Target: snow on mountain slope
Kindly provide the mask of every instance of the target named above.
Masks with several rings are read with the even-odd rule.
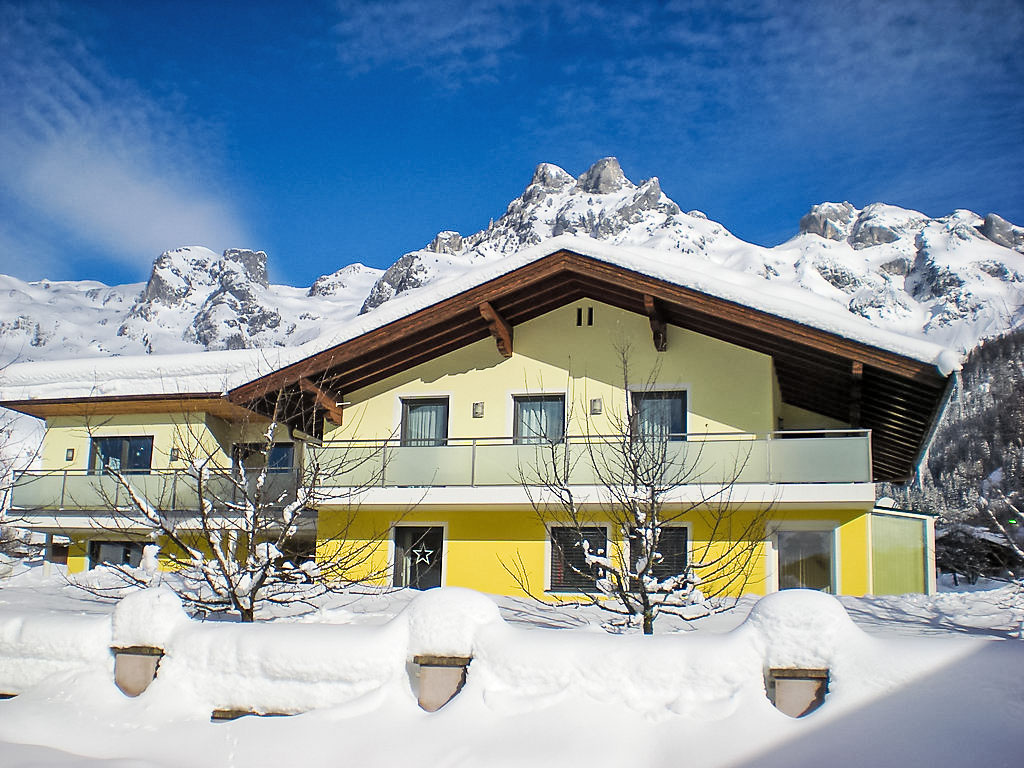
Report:
[[[822,203],[801,218],[798,236],[771,249],[742,241],[698,211],[684,212],[662,193],[656,177],[637,185],[627,180],[615,158],[603,158],[577,179],[552,164],[540,164],[523,194],[510,203],[505,214],[486,229],[465,237],[449,231],[439,233],[426,248],[405,254],[388,269],[372,288],[361,310],[365,313],[400,294],[455,275],[474,265],[504,257],[543,240],[563,234],[592,237],[612,244],[650,248],[653,261],[671,257],[682,271],[699,259],[764,279],[768,284],[796,286],[835,302],[844,311],[864,318],[882,328],[962,350],[971,349],[979,340],[1024,324],[1024,231],[993,214],[983,217],[963,209],[934,220],[921,213],[878,202],[859,210],[848,203]]]
[[[231,249],[221,255],[197,246],[167,251],[156,259],[148,283],[110,287],[94,281],[64,282],[26,282],[0,275],[0,362],[154,353],[166,354],[300,344],[355,316],[367,292],[382,271],[355,264],[318,279],[309,290],[268,283],[265,252]]]
[[[698,211],[685,212],[662,192],[657,177],[634,185],[613,158],[603,158],[576,179],[558,166],[540,163],[522,195],[510,202],[504,215],[474,235],[442,231],[424,248],[406,253],[384,272],[355,263],[316,280],[308,290],[269,284],[265,252],[230,248],[221,255],[195,245],[159,255],[147,283],[109,287],[97,282],[25,282],[0,275],[0,361],[49,359],[297,345],[336,332],[361,312],[367,312],[401,294],[457,277],[473,266],[497,262],[561,234],[582,237],[648,252],[660,270],[675,268],[682,274],[703,261],[762,280],[768,293],[774,286],[803,289],[831,301],[837,311],[864,318],[880,328],[966,351],[980,340],[1024,324],[1024,229],[998,217],[959,210],[940,219],[879,202],[859,210],[848,203],[821,203],[801,218],[797,236],[771,249],[745,242]]]

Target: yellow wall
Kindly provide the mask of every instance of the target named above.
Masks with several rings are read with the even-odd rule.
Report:
[[[620,350],[628,346],[628,381],[631,389],[687,390],[688,432],[767,432],[774,428],[774,374],[771,357],[669,325],[667,352],[654,351],[648,318],[594,301],[582,301],[563,307],[514,328],[514,354],[507,360],[498,353],[493,339],[485,339],[412,368],[366,388],[345,393],[345,426],[335,429],[326,436],[333,439],[379,438],[398,433],[401,420],[401,397],[449,396],[449,437],[504,437],[513,434],[513,395],[568,392],[569,434],[608,434],[616,431],[611,424],[625,413],[624,373]],[[594,307],[595,325],[576,327],[577,308]],[[589,417],[589,400],[602,397],[605,412],[599,417]],[[472,403],[484,402],[484,418],[472,418]]]
[[[355,512],[326,508],[320,511],[317,556],[319,562],[330,562],[339,551],[358,551],[362,554],[348,575],[351,579],[369,576],[377,584],[392,585],[392,525],[440,525],[445,527],[443,585],[468,587],[495,594],[525,596],[510,570],[522,569],[535,596],[543,596],[549,555],[547,527],[532,508],[464,508],[397,510],[363,508]],[[812,525],[838,529],[838,548],[834,554],[841,594],[860,594],[868,592],[867,513],[862,510],[798,510],[772,509],[767,512],[737,511],[733,520],[733,530],[745,528],[752,515],[761,515],[769,525]],[[741,579],[727,570],[718,577],[730,579],[727,594],[765,594],[773,589],[774,563],[765,532],[734,552],[750,552],[743,560],[747,567]],[[691,562],[710,562],[730,545],[720,537],[713,539],[707,515],[695,510],[677,522],[688,525]],[[612,552],[621,551],[621,536],[614,530],[610,531]],[[595,525],[609,522],[596,510],[592,521]],[[713,583],[704,585],[708,593],[715,591]],[[697,571],[706,579],[710,573]]]
[[[85,416],[61,416],[48,419],[41,452],[42,467],[48,470],[87,470],[90,457],[90,440],[95,437],[125,437],[152,436],[154,440],[151,468],[157,470],[185,468],[190,459],[204,459],[208,457],[218,466],[229,467],[232,444],[243,442],[263,442],[267,425],[258,423],[232,423],[204,413],[188,412],[168,412]],[[179,448],[179,458],[175,463],[170,461],[171,447]],[[275,439],[287,440],[287,430],[283,426]],[[67,448],[75,449],[73,461],[66,461]]]

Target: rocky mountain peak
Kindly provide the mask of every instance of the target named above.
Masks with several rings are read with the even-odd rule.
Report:
[[[555,190],[576,183],[576,180],[567,172],[558,166],[550,163],[540,163],[537,166],[531,179],[529,186],[538,186],[548,190]]]
[[[980,233],[989,240],[999,245],[1024,253],[1024,227],[1016,226],[994,213],[989,213],[984,218],[983,222],[979,228]]]
[[[617,191],[631,184],[624,174],[617,159],[613,157],[605,157],[596,162],[578,178],[577,185],[582,192],[594,194],[606,194]]]
[[[680,207],[664,195],[656,176],[636,186],[627,179],[616,158],[608,157],[597,161],[577,179],[558,166],[548,163],[538,164],[522,195],[511,201],[502,217],[477,233],[464,237],[455,232],[441,231],[424,249],[407,253],[389,267],[373,287],[362,308],[366,312],[401,293],[421,286],[452,270],[458,270],[485,260],[496,259],[562,234],[582,235],[618,243],[644,244],[670,229],[676,236],[679,250],[689,252],[705,248],[710,241],[724,234],[724,229],[705,219],[681,214]]]
[[[348,294],[349,290],[361,288],[365,283],[374,281],[382,274],[382,270],[372,268],[359,263],[354,263],[328,275],[324,275],[317,278],[305,294],[310,297],[319,297],[340,296]]]
[[[267,270],[267,254],[263,251],[255,251],[244,249],[229,249],[224,251],[222,259],[221,271],[230,270],[238,274],[247,282],[252,282],[265,288],[269,286]]]
[[[435,253],[446,254],[453,254],[462,250],[463,246],[463,239],[459,233],[454,231],[446,230],[438,233],[427,247],[427,249]]]

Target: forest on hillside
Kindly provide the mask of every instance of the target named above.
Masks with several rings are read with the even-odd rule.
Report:
[[[884,494],[895,498],[902,507],[938,515],[939,555],[940,566],[950,559],[984,570],[982,550],[991,551],[1000,538],[999,524],[1019,544],[1024,543],[1024,448],[1024,328],[980,343],[968,356],[915,483],[905,487],[891,486],[881,489]],[[1024,563],[1015,563],[1012,553],[1005,552],[1007,566],[1020,568]],[[989,509],[998,519],[998,524],[988,515]],[[943,547],[943,532],[950,536]],[[955,553],[942,551],[954,548],[961,550]]]

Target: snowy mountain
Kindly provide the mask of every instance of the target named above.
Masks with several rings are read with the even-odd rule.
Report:
[[[698,211],[685,212],[662,193],[657,177],[636,185],[627,179],[614,158],[604,158],[577,179],[552,164],[540,164],[523,194],[510,203],[504,215],[485,229],[465,237],[450,231],[440,232],[426,248],[403,255],[375,283],[362,307],[364,313],[399,294],[458,273],[467,267],[507,256],[522,248],[564,233],[588,236],[616,244],[645,247],[677,255],[682,270],[690,259],[701,259],[777,283],[795,285],[825,297],[881,327],[967,351],[983,339],[1024,324],[1024,231],[991,213],[984,217],[962,209],[937,220],[915,211],[879,203],[858,210],[848,203],[817,204],[800,220],[798,236],[771,249],[742,241]]]
[[[498,260],[560,234],[586,236],[610,243],[651,249],[652,257],[671,260],[683,270],[696,259],[762,278],[768,284],[795,286],[831,300],[845,311],[865,318],[881,327],[967,351],[983,340],[1024,324],[1024,230],[990,213],[984,217],[963,209],[938,219],[879,202],[859,210],[848,203],[816,204],[800,221],[797,236],[771,249],[745,242],[698,211],[685,212],[662,192],[657,177],[636,185],[626,178],[615,158],[603,158],[576,179],[554,164],[539,164],[524,192],[487,228],[466,236],[450,231],[439,232],[425,248],[406,253],[384,272],[355,263],[317,279],[309,289],[269,284],[265,252],[231,249],[220,255],[196,245],[167,252],[156,258],[148,283],[110,287],[97,282],[30,282],[0,275],[0,362],[120,354],[157,353],[295,345],[323,334],[405,292],[459,276],[469,267]]]
[[[0,362],[148,353],[168,353],[299,344],[355,316],[367,292],[382,272],[356,263],[319,279],[308,289],[269,284],[265,252],[231,249],[219,255],[203,247],[188,247],[166,252],[155,260],[148,283],[110,287],[96,282],[26,282],[0,275]]]

